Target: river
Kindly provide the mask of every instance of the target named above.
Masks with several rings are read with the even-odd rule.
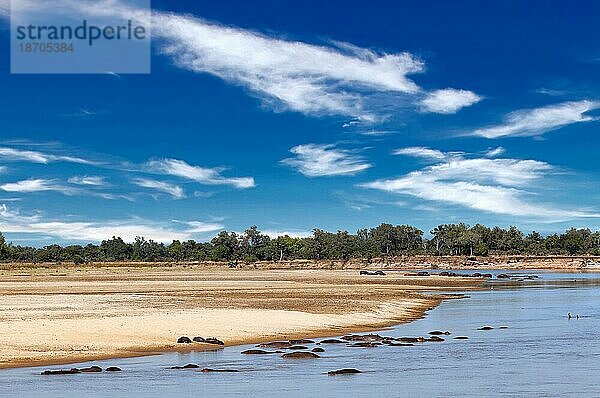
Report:
[[[466,293],[468,298],[446,301],[428,313],[425,318],[380,332],[387,336],[425,336],[431,330],[451,331],[443,342],[432,342],[401,347],[349,348],[344,345],[321,345],[325,350],[320,359],[300,360],[283,359],[278,355],[240,355],[248,346],[229,347],[214,352],[174,353],[145,357],[92,362],[81,364],[4,370],[0,371],[0,396],[39,397],[189,397],[360,397],[474,397],[491,396],[514,397],[530,396],[549,397],[600,397],[598,374],[600,367],[600,280],[597,274],[573,274],[537,273],[542,279],[520,282],[513,286],[493,282],[489,289]],[[93,364],[104,367],[114,365],[122,368],[123,372],[46,376],[40,375],[41,370],[87,366]],[[168,367],[193,363],[208,368],[237,369],[237,373],[202,373],[195,370],[173,370]],[[342,368],[357,368],[363,374],[328,376],[326,372]],[[483,325],[491,325],[495,329],[487,331],[476,330]],[[455,340],[455,336],[468,336],[468,340]],[[567,312],[573,313],[573,319],[567,319]]]

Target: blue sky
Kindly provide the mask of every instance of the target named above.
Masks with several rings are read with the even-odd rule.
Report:
[[[0,0],[0,121],[0,229],[14,243],[41,246],[51,243],[89,242],[119,234],[129,241],[137,234],[164,241],[192,238],[203,241],[222,229],[241,231],[253,224],[272,234],[306,235],[313,228],[354,230],[384,222],[415,225],[426,231],[439,224],[460,221],[551,232],[572,226],[599,229],[600,167],[598,163],[600,100],[600,27],[597,22],[598,2],[528,1],[479,2],[313,1],[222,1],[216,2],[154,1],[152,73],[148,75],[11,75],[10,70],[7,1]]]

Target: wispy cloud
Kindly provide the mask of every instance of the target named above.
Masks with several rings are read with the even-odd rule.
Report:
[[[364,121],[371,121],[383,118],[382,109],[387,108],[386,113],[398,113],[400,103],[409,102],[418,107],[426,93],[409,76],[424,71],[424,62],[409,52],[384,53],[346,43],[331,41],[319,44],[286,39],[279,36],[210,22],[191,15],[153,10],[150,22],[148,15],[141,10],[128,7],[124,1],[106,0],[85,1],[60,0],[61,12],[70,9],[86,14],[124,17],[152,23],[152,33],[163,54],[171,58],[178,67],[198,73],[204,73],[216,76],[227,82],[244,87],[263,100],[264,104],[276,110],[291,110],[313,115],[331,114],[352,116]],[[471,92],[445,88],[446,97],[452,96],[454,100],[447,100],[445,106],[433,104],[425,110],[444,113],[453,113],[475,101]],[[53,3],[47,11],[54,12],[57,6]],[[434,91],[433,96],[438,98],[443,95]]]
[[[503,124],[495,126],[478,129],[472,132],[471,135],[479,136],[491,139],[510,136],[539,136],[545,133],[571,124],[585,122],[594,121],[599,118],[585,114],[588,112],[600,108],[600,101],[583,100],[579,101],[565,102],[535,109],[520,110],[510,113],[506,116]]]
[[[459,89],[448,88],[433,91],[427,94],[421,102],[421,107],[423,111],[444,114],[453,114],[464,108],[475,104],[482,100],[482,97],[471,91]]]
[[[363,187],[394,193],[403,194],[427,200],[462,206],[470,209],[499,214],[557,221],[579,218],[600,218],[600,214],[577,210],[561,209],[548,204],[532,202],[528,198],[532,195],[522,189],[553,171],[553,167],[547,163],[533,160],[474,158],[467,158],[455,155],[437,164],[407,174],[399,178],[378,180],[361,185]]]
[[[178,66],[197,72],[213,74],[227,81],[245,86],[262,97],[267,104],[311,114],[340,114],[371,118],[369,111],[364,109],[368,94],[383,92],[414,94],[419,92],[419,87],[406,76],[423,71],[423,63],[409,53],[382,54],[349,45],[327,46],[286,40],[252,31],[210,23],[201,19],[188,16],[155,12],[153,16],[153,33],[167,41],[162,51],[172,57]]]
[[[222,230],[226,227],[219,223],[211,222],[193,221],[189,221],[184,223],[188,225],[187,231],[191,233],[206,233]]]
[[[501,155],[505,153],[506,152],[505,148],[501,147],[497,147],[495,148],[491,148],[485,152],[485,156],[490,157],[496,157]]]
[[[77,185],[92,186],[105,186],[105,177],[97,176],[90,176],[86,175],[84,176],[74,176],[68,179],[69,183]]]
[[[371,164],[367,163],[362,157],[349,150],[337,148],[333,145],[329,144],[307,144],[295,146],[289,150],[297,157],[284,159],[280,163],[294,168],[307,177],[335,176],[342,175],[353,175],[359,172],[370,168]]]
[[[224,177],[221,173],[225,170],[222,168],[209,168],[191,165],[182,160],[166,158],[168,159],[153,160],[146,163],[144,169],[149,172],[175,176],[195,181],[202,184],[211,185],[229,185],[240,189],[247,188],[251,188],[255,186],[255,182],[253,177]]]
[[[92,165],[95,162],[78,157],[59,155],[51,154],[38,151],[24,150],[7,147],[0,147],[0,158],[10,161],[23,161],[35,163],[46,164],[52,162],[60,162],[58,161]]]
[[[166,193],[170,195],[176,199],[180,199],[185,197],[184,191],[182,187],[172,184],[160,181],[150,179],[138,178],[132,180],[132,183],[141,187],[153,189]]]
[[[196,233],[216,231],[225,228],[220,224],[189,221],[185,227],[181,229],[180,224],[153,221],[136,218],[125,220],[110,220],[101,222],[75,221],[57,221],[45,218],[39,213],[31,215],[23,215],[17,210],[10,208],[4,204],[0,204],[0,223],[2,227],[2,232],[15,233],[25,233],[42,234],[67,240],[88,241],[96,242],[116,236],[128,242],[134,241],[137,236],[142,236],[146,238],[161,242],[169,242],[175,239],[180,240],[192,239]]]
[[[60,184],[56,180],[44,179],[29,179],[11,183],[5,183],[0,185],[0,190],[8,192],[29,193],[33,192],[54,191],[69,195],[74,193],[76,191],[70,187],[66,187]]]
[[[395,155],[402,155],[420,158],[434,160],[441,160],[445,159],[448,155],[441,151],[425,147],[407,147],[394,150],[393,153]]]

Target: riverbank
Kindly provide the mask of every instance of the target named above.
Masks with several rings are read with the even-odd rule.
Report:
[[[60,364],[110,358],[148,355],[162,352],[216,349],[213,345],[202,344],[183,345],[175,343],[179,336],[217,337],[229,345],[263,342],[267,340],[329,336],[343,333],[375,330],[420,318],[443,299],[453,297],[427,294],[437,290],[451,291],[478,288],[484,282],[477,278],[408,277],[401,273],[390,273],[385,277],[366,277],[348,270],[267,270],[213,269],[186,266],[156,267],[100,267],[53,266],[4,269],[0,273],[0,368]]]
[[[444,270],[471,270],[475,269],[490,270],[552,270],[562,272],[576,272],[585,271],[600,272],[600,256],[536,256],[514,255],[466,256],[447,256],[413,255],[385,258],[334,260],[294,260],[245,262],[241,261],[227,262],[203,261],[174,263],[170,262],[112,262],[92,263],[77,265],[70,263],[0,263],[0,275],[5,271],[15,272],[21,269],[25,275],[32,269],[50,269],[54,271],[65,267],[85,270],[97,268],[137,268],[186,267],[192,269],[221,270],[231,268],[242,270],[350,270],[362,269],[403,270],[439,269]]]

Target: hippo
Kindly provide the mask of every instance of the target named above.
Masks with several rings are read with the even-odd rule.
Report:
[[[295,345],[287,348],[287,349],[292,350],[307,350],[308,348],[308,347],[300,345]]]
[[[70,369],[52,370],[48,370],[41,372],[41,375],[59,375],[78,374],[82,372],[78,369],[76,368],[72,368]]]
[[[82,368],[78,370],[81,372],[84,373],[93,373],[102,372],[102,368],[94,365],[86,368]]]
[[[425,339],[425,341],[434,342],[441,342],[446,341],[442,338],[434,335],[427,339]]]
[[[495,329],[491,326],[483,326],[477,329],[478,330],[483,331],[487,331]]]
[[[469,338],[466,336],[457,336],[453,338],[459,340],[465,340]]]
[[[107,372],[118,372],[122,371],[122,369],[118,367],[114,366],[110,366],[112,367],[108,367],[104,370]]]
[[[430,335],[448,335],[452,334],[448,331],[439,331],[435,330],[437,331],[431,331],[427,333]]]
[[[400,343],[388,341],[387,340],[382,342],[383,344],[394,347],[395,346],[414,346],[414,344],[410,343]]]
[[[220,345],[224,345],[224,342],[216,338],[212,337],[211,338],[207,338],[203,341],[208,344]]]
[[[331,371],[328,372],[328,375],[333,376],[338,375],[349,374],[353,374],[362,373],[361,371],[356,369],[350,368],[344,368],[346,369],[342,369]]]
[[[183,366],[175,366],[168,368],[171,369],[196,369],[200,367],[199,365],[191,363],[190,363]]]
[[[287,353],[282,355],[281,357],[287,359],[308,359],[319,358],[321,357],[317,354],[312,352],[305,352],[295,351],[297,352]]]
[[[177,343],[182,344],[188,344],[192,343],[192,341],[189,337],[185,336],[181,336],[177,341]]]
[[[373,348],[378,346],[382,344],[381,343],[373,342],[358,342],[356,343],[347,345],[347,347],[352,347],[369,348]]]
[[[205,343],[205,339],[203,337],[197,336],[195,337],[193,337],[192,341],[200,343]]]
[[[241,352],[241,354],[250,355],[258,355],[271,354],[272,352],[256,349],[249,349],[251,350],[246,350]]]
[[[200,371],[204,373],[215,372],[222,372],[226,373],[231,372],[238,372],[238,370],[232,369],[218,369],[204,368]]]
[[[257,347],[262,348],[275,348],[284,349],[288,348],[292,346],[293,345],[286,341],[278,341],[274,342],[264,343],[257,345]]]
[[[342,337],[343,340],[350,341],[370,341],[374,340],[377,341],[388,340],[393,339],[388,337],[383,337],[377,334],[367,334],[365,335],[347,335]]]
[[[509,279],[510,277],[509,275],[505,274],[499,274],[495,277],[498,279]]]
[[[314,348],[311,351],[315,353],[319,352],[320,353],[325,352],[326,351],[322,348],[318,347]]]
[[[311,344],[312,344],[316,343],[312,340],[306,339],[300,339],[298,340],[289,340],[289,343],[293,345]]]
[[[397,339],[398,341],[406,343],[414,343],[421,342],[419,338],[415,337],[401,337]]]
[[[345,343],[345,341],[343,341],[336,339],[327,339],[320,341],[320,344],[336,344]]]

